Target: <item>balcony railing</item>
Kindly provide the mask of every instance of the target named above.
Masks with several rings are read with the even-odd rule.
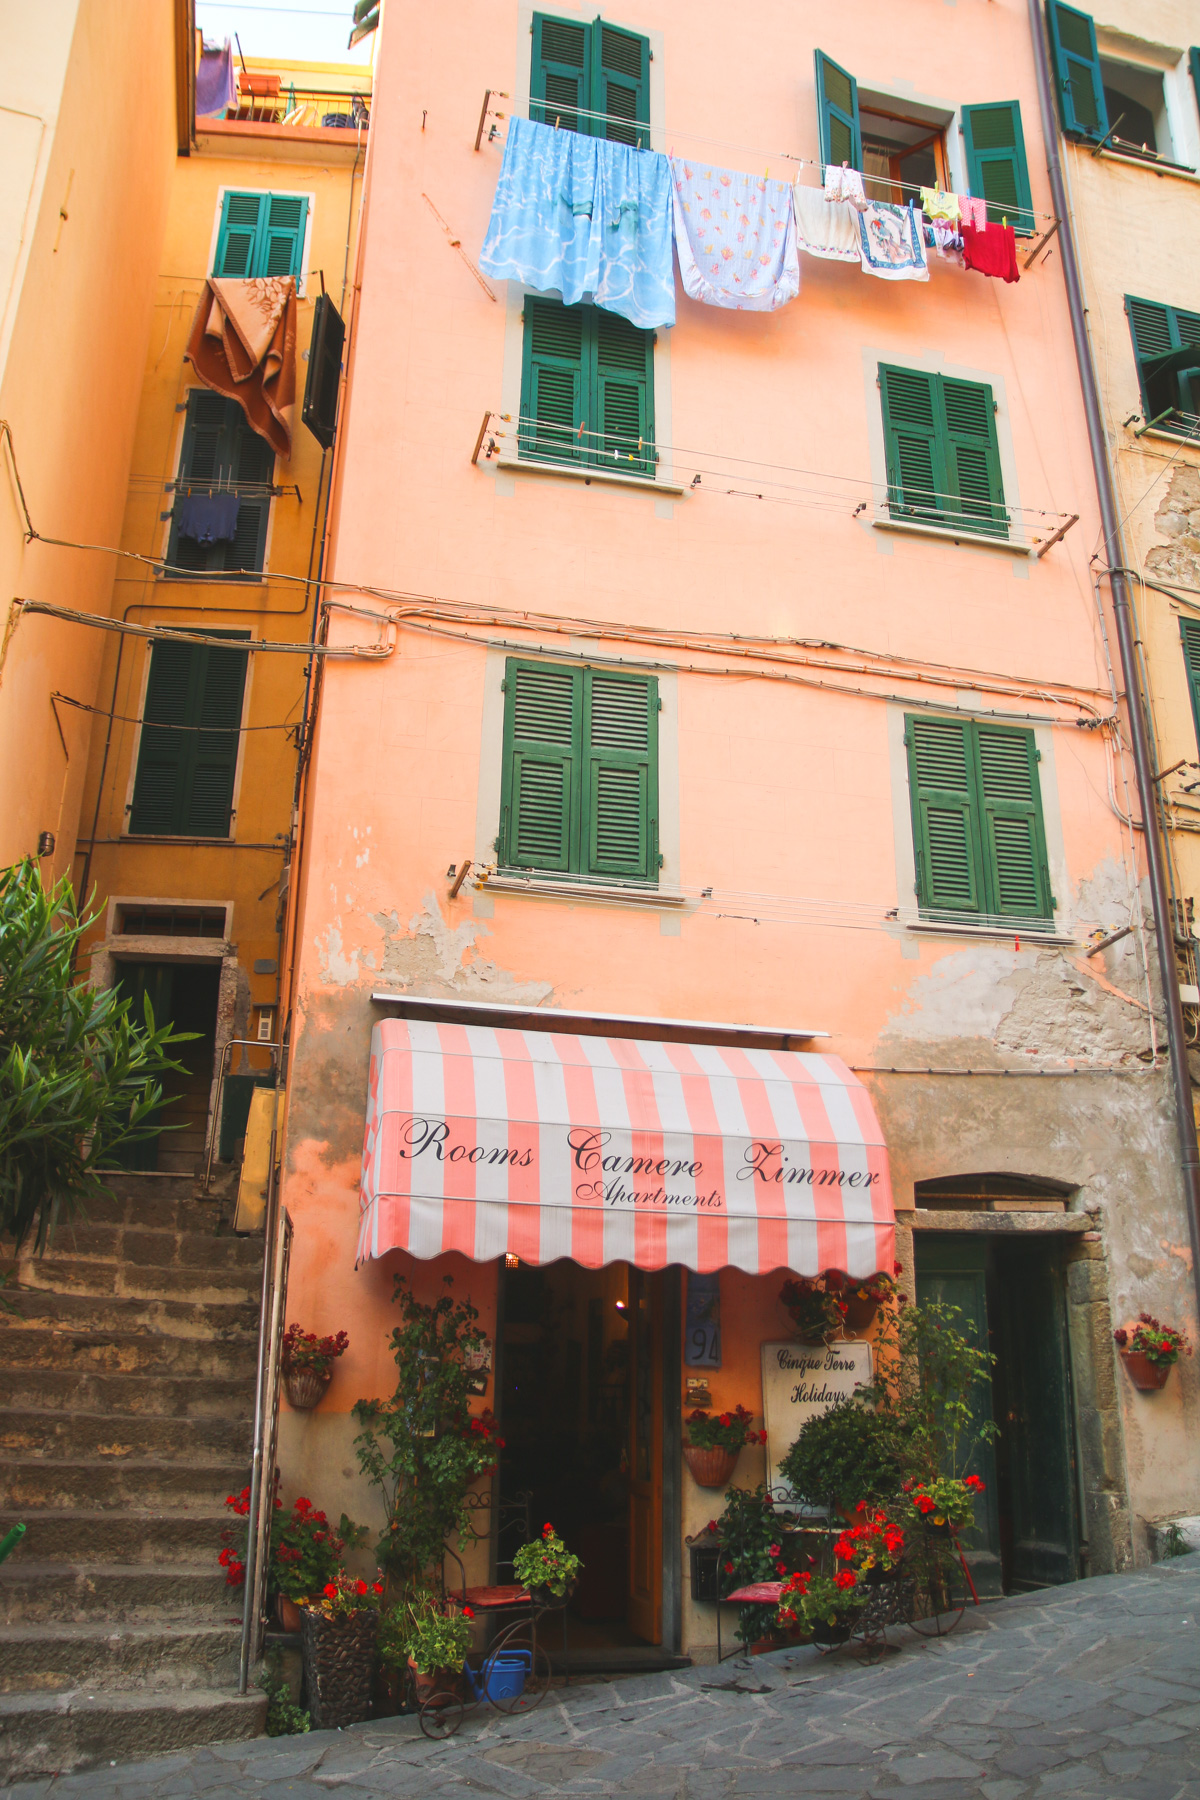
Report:
[[[371,92],[306,88],[278,75],[243,71],[239,73],[237,101],[221,115],[226,121],[284,126],[290,128],[362,130],[370,126]]]

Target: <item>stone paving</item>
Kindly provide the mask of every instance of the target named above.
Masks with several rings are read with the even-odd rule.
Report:
[[[663,1796],[663,1800],[800,1799],[1022,1800],[1026,1796],[1067,1796],[1078,1800],[1200,1800],[1200,1553],[1130,1575],[1102,1578],[999,1602],[967,1614],[953,1636],[928,1641],[903,1633],[903,1650],[867,1667],[848,1649],[824,1658],[808,1647],[664,1674],[616,1679],[552,1690],[537,1713],[515,1719],[480,1710],[454,1739],[437,1743],[413,1735],[414,1720],[402,1719],[295,1738],[234,1743],[0,1789],[0,1800],[244,1800],[329,1800],[330,1795],[520,1799],[593,1795]]]

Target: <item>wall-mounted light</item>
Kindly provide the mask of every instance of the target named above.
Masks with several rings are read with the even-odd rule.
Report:
[[[618,1299],[615,1303],[615,1308],[619,1313],[624,1314],[627,1312],[627,1302]]]
[[[520,1267],[520,1261],[519,1257],[512,1253],[506,1253],[505,1258],[505,1268],[514,1269]]]
[[[38,841],[38,858],[49,856],[54,853],[56,840],[53,831],[44,831],[39,834]]]

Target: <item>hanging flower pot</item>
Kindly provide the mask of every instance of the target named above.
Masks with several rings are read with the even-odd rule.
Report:
[[[880,1303],[876,1298],[861,1298],[851,1294],[846,1297],[846,1310],[843,1321],[843,1328],[847,1334],[854,1335],[867,1331],[874,1322]]]
[[[683,1454],[693,1478],[699,1487],[713,1489],[725,1487],[732,1476],[737,1460],[737,1453],[717,1446],[704,1448],[690,1444],[683,1447]]]
[[[1123,1349],[1121,1353],[1121,1359],[1134,1385],[1138,1390],[1147,1392],[1161,1390],[1168,1380],[1172,1364],[1153,1362],[1145,1352]]]
[[[285,1386],[288,1400],[293,1409],[308,1410],[315,1408],[326,1392],[331,1378],[331,1372],[308,1368],[292,1370],[285,1377]]]
[[[280,1627],[285,1632],[293,1633],[301,1631],[301,1609],[295,1600],[280,1593],[276,1595],[276,1612]]]

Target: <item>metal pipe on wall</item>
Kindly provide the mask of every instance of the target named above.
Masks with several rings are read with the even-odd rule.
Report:
[[[1162,843],[1145,702],[1140,676],[1120,523],[1097,379],[1087,328],[1086,311],[1074,232],[1060,157],[1058,116],[1052,85],[1041,0],[1028,0],[1028,6],[1042,127],[1055,212],[1062,222],[1059,244],[1097,492],[1122,676],[1125,686],[1131,745],[1143,822],[1148,875],[1168,1037],[1174,1105],[1192,1253],[1193,1282],[1200,1310],[1200,1163],[1175,953],[1174,930],[1168,904],[1164,847]]]

